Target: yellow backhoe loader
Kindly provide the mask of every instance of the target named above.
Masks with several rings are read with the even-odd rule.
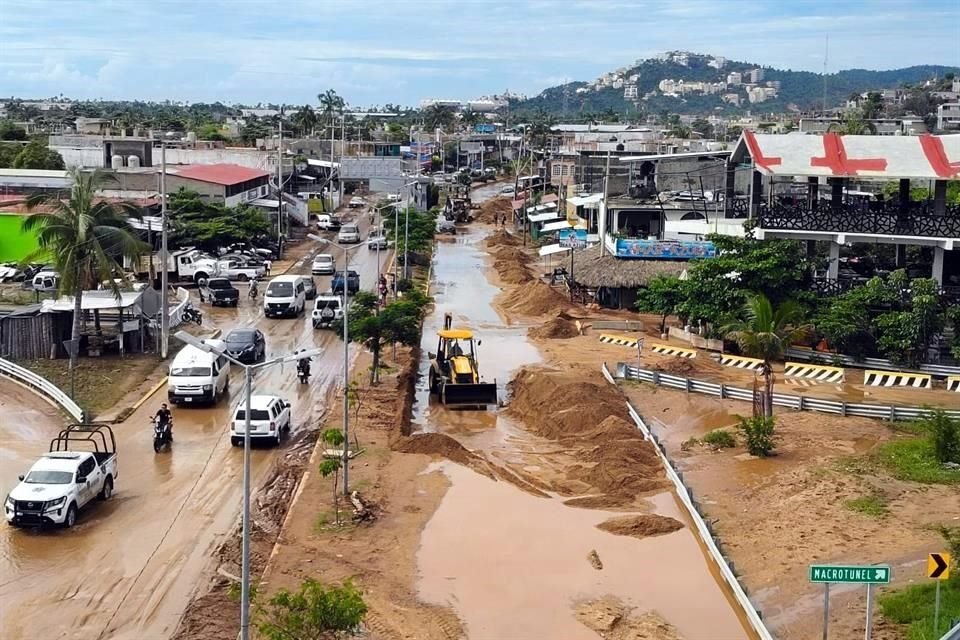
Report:
[[[452,314],[445,314],[443,329],[438,332],[438,344],[436,353],[430,353],[431,367],[429,375],[430,393],[437,395],[443,404],[449,406],[481,406],[498,403],[498,397],[496,381],[492,383],[481,382],[479,374],[475,347],[480,345],[480,341],[474,342],[473,332],[468,329],[452,328]]]

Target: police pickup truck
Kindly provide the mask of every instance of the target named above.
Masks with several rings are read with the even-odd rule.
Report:
[[[96,498],[107,501],[112,495],[117,472],[116,444],[112,430],[107,424],[76,424],[66,427],[50,444],[49,452],[43,455],[26,474],[19,476],[20,482],[5,499],[4,512],[7,522],[13,526],[30,526],[59,525],[68,528],[75,524],[78,511]]]

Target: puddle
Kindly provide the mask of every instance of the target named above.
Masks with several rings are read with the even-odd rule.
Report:
[[[446,461],[439,465],[452,484],[425,529],[417,555],[420,597],[429,602],[452,606],[464,622],[471,639],[553,638],[595,640],[598,635],[574,619],[574,607],[577,601],[614,594],[639,613],[654,609],[688,639],[711,638],[736,639],[749,637],[689,527],[667,535],[642,540],[609,534],[596,528],[597,523],[626,514],[564,506],[562,498],[540,498],[524,492],[507,482],[498,482]],[[509,462],[529,474],[547,475],[555,463],[548,454],[563,447],[533,435],[503,416],[502,409],[449,410],[430,398],[426,383],[429,364],[427,353],[436,350],[436,332],[442,325],[445,312],[453,314],[454,324],[472,328],[481,342],[478,365],[483,379],[497,381],[501,402],[506,400],[506,384],[520,366],[543,362],[538,350],[526,339],[527,325],[508,325],[491,305],[499,290],[486,279],[489,258],[482,246],[482,233],[475,231],[437,245],[433,290],[435,310],[424,322],[423,354],[414,409],[413,431],[444,432],[499,463]],[[686,522],[672,494],[666,493],[648,499],[654,512]],[[604,569],[594,570],[586,556],[596,549]],[[697,615],[690,615],[690,600],[696,597]]]
[[[453,606],[465,623],[470,638],[477,640],[512,638],[563,638],[567,640],[596,640],[597,635],[575,620],[572,609],[577,601],[613,594],[638,611],[656,610],[686,638],[748,638],[704,562],[701,550],[688,530],[642,540],[609,534],[595,527],[604,520],[625,514],[567,507],[558,499],[537,498],[453,464],[445,462],[441,467],[453,483],[423,533],[418,557],[420,597],[432,603]],[[683,519],[670,494],[661,494],[650,499],[657,513]],[[586,559],[591,550],[596,550],[604,569],[596,571]],[[696,615],[690,615],[690,601],[696,597]]]

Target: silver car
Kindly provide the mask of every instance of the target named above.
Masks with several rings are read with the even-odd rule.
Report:
[[[358,243],[361,241],[359,229],[357,225],[353,224],[346,224],[341,227],[336,240],[340,243],[349,243],[353,244]]]

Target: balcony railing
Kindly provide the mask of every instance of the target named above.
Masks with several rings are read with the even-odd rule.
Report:
[[[805,202],[780,202],[769,205],[762,203],[759,208],[759,228],[777,230],[816,231],[842,233],[878,234],[897,236],[913,236],[937,238],[960,238],[960,206],[948,205],[943,215],[934,214],[930,202],[919,202],[903,208],[898,202],[869,203],[870,206],[844,203],[841,207],[835,207],[829,202],[820,201],[810,208]]]

